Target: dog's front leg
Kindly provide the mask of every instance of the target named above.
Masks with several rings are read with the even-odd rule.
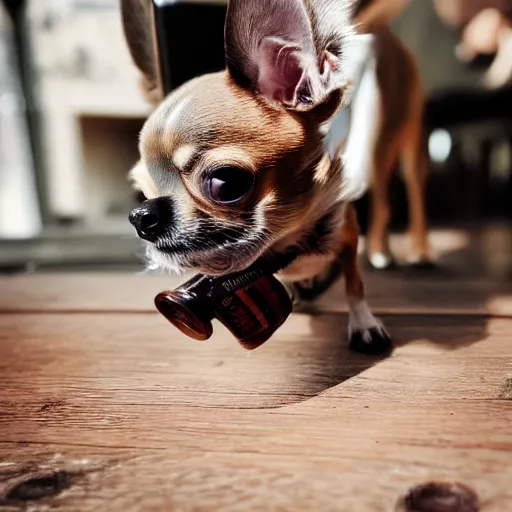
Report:
[[[379,354],[388,352],[391,348],[391,340],[383,325],[374,317],[365,299],[364,287],[358,266],[358,250],[359,228],[354,207],[350,204],[346,206],[344,222],[341,229],[341,239],[342,245],[340,257],[345,278],[349,315],[349,346],[352,350],[367,354]]]

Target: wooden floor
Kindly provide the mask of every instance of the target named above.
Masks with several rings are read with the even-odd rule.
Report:
[[[405,510],[413,512],[463,511],[512,512],[512,284],[502,277],[471,274],[466,269],[468,259],[458,258],[437,271],[422,275],[400,270],[386,274],[366,273],[369,300],[396,340],[396,349],[389,358],[374,359],[350,353],[346,347],[346,320],[340,285],[323,299],[315,316],[293,315],[273,339],[255,352],[247,353],[217,325],[215,338],[204,343],[186,340],[152,309],[152,298],[159,290],[176,285],[169,278],[112,273],[40,274],[0,277],[0,511],[63,511],[333,511],[364,512]]]

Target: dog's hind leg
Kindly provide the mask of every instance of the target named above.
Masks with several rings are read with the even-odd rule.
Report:
[[[389,185],[390,179],[398,160],[399,152],[399,141],[392,129],[382,128],[374,152],[372,175],[370,224],[366,242],[366,252],[368,260],[372,267],[381,270],[389,268],[393,263],[393,258],[389,250],[388,233],[391,211],[389,197]]]
[[[407,189],[409,216],[409,227],[410,247],[408,253],[409,262],[416,265],[429,265],[428,224],[426,210],[426,188],[428,169],[428,155],[427,144],[423,132],[421,109],[423,102],[416,101],[417,108],[404,132],[401,156],[402,170]]]

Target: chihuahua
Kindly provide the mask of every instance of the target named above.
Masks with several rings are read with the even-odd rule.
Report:
[[[341,268],[345,277],[349,312],[349,336],[351,349],[367,353],[387,352],[392,344],[384,326],[373,316],[366,302],[357,260],[359,232],[353,201],[367,191],[373,160],[388,173],[392,157],[407,145],[418,149],[420,136],[413,130],[412,111],[415,76],[407,58],[400,59],[395,73],[383,73],[382,48],[398,44],[389,30],[378,28],[372,36],[358,35],[353,2],[338,0],[229,0],[225,28],[226,70],[194,79],[162,98],[151,21],[150,0],[122,0],[124,30],[134,61],[143,73],[149,94],[159,102],[145,124],[140,137],[140,160],[130,175],[147,200],[129,216],[140,237],[147,242],[147,255],[152,265],[176,271],[192,270],[216,276],[242,270],[264,254],[285,252],[291,246],[301,246],[301,255],[278,275],[283,281],[292,283],[297,297],[309,299],[333,279],[333,268]],[[369,249],[384,254],[388,246],[379,244],[387,218],[380,218]],[[382,208],[385,195],[381,191],[377,205]],[[418,156],[406,153],[412,166]],[[389,109],[384,99],[395,95]],[[380,169],[373,173],[374,189],[376,176],[382,174]],[[317,243],[308,244],[313,233]],[[347,117],[351,126],[347,135]]]

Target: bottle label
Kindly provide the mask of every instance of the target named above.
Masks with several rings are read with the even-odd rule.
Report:
[[[262,277],[262,271],[258,269],[259,270],[250,270],[244,273],[237,275],[222,282],[222,286],[223,290],[229,293],[232,293],[245,287],[256,281],[257,279]]]
[[[266,275],[243,287],[238,289],[232,294],[221,300],[216,309],[216,315],[233,333],[236,337],[242,340],[252,337],[270,330],[274,330],[282,324],[283,318],[283,303],[282,298],[272,281]],[[280,286],[279,282],[275,283]]]

